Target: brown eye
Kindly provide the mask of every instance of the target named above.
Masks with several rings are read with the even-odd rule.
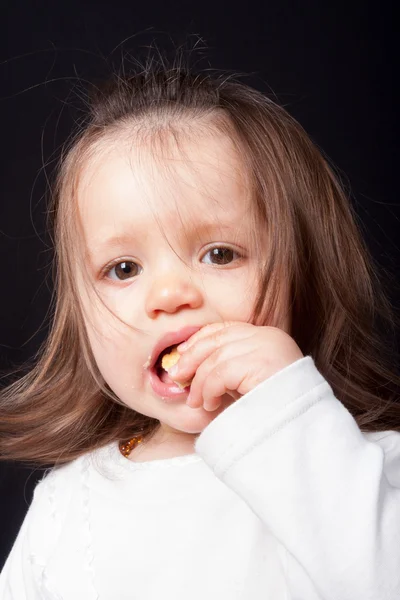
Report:
[[[215,247],[206,253],[203,259],[203,261],[209,264],[220,265],[225,265],[230,263],[240,257],[239,254],[230,248],[224,247]],[[204,258],[208,256],[209,256],[209,260],[204,260]]]
[[[123,261],[116,264],[108,270],[108,275],[110,279],[125,280],[136,276],[142,271],[142,267],[141,267],[136,263],[132,261]]]

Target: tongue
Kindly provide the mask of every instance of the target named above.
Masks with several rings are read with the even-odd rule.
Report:
[[[169,376],[167,372],[163,369],[161,369],[161,374],[160,372],[159,377],[163,383],[169,384],[173,384],[175,383]]]

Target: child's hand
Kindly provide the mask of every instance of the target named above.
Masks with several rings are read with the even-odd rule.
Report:
[[[178,351],[182,355],[178,363],[168,373],[178,381],[193,379],[187,404],[194,408],[204,407],[206,411],[213,411],[219,408],[224,394],[228,394],[237,399],[280,370],[304,356],[293,339],[281,329],[267,326],[257,326],[240,322],[226,322],[207,325],[196,333],[186,342],[178,346]]]

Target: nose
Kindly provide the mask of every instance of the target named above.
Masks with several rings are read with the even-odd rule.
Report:
[[[145,306],[147,315],[152,319],[156,318],[160,313],[168,313],[172,314],[183,309],[192,309],[201,308],[203,301],[203,296],[200,290],[193,281],[186,277],[171,273],[156,278],[153,282],[147,296]]]

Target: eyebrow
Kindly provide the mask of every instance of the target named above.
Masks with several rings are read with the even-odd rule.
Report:
[[[112,236],[108,238],[96,240],[94,244],[93,243],[94,248],[98,249],[103,248],[111,248],[120,246],[125,245],[131,242],[137,236],[132,233],[123,233],[121,234]]]
[[[132,226],[131,232],[123,232],[118,235],[114,235],[104,240],[100,238],[93,243],[93,249],[98,251],[100,249],[110,249],[122,246],[127,245],[137,238],[137,234]],[[196,226],[195,229],[196,234],[200,236],[217,230],[236,231],[240,229],[243,222],[238,223],[237,225],[233,223],[218,223],[214,222],[206,222]]]

